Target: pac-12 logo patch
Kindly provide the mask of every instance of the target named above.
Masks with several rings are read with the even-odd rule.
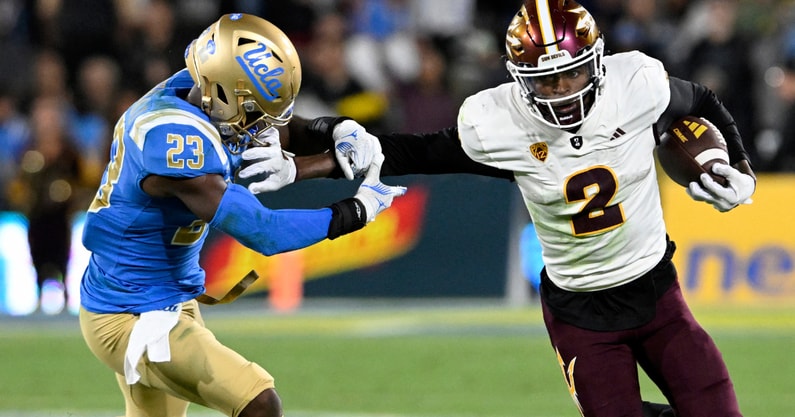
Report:
[[[530,145],[530,152],[533,157],[542,162],[546,161],[548,154],[548,146],[546,142],[538,142]]]

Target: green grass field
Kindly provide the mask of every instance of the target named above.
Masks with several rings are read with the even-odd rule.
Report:
[[[264,309],[259,301],[244,300],[238,305],[204,307],[206,322],[221,341],[262,365],[275,376],[287,416],[298,417],[553,417],[578,415],[570,399],[543,328],[537,306],[510,308],[493,302],[450,304],[429,302],[406,304],[368,302],[332,308],[308,306],[293,314],[275,314]],[[73,417],[114,416],[123,414],[123,405],[111,373],[96,361],[83,343],[75,317],[0,317],[0,417],[68,416]],[[795,365],[791,358],[795,348],[795,308],[720,308],[694,308],[698,320],[713,334],[729,366],[745,416],[761,417],[790,415],[795,405]],[[656,389],[644,377],[642,381],[645,399],[663,401]],[[217,416],[200,407],[191,407],[191,415]]]

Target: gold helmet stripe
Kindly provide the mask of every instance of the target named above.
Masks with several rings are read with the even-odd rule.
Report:
[[[547,54],[550,54],[559,51],[551,16],[548,0],[536,0],[536,14],[539,20],[538,22],[541,31],[542,39]]]

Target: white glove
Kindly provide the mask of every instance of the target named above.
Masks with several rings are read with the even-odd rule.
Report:
[[[369,133],[358,123],[352,120],[345,120],[335,126],[332,132],[332,136],[335,144],[335,156],[346,178],[350,180],[364,175],[370,166],[375,156],[382,153],[382,149],[379,140],[373,135]]]
[[[694,201],[703,201],[708,203],[721,212],[725,212],[730,210],[740,204],[752,204],[751,196],[755,190],[756,183],[753,177],[738,170],[726,164],[721,164],[712,165],[712,172],[727,179],[727,186],[723,186],[718,183],[708,174],[702,173],[700,177],[701,183],[695,181],[690,183],[687,189],[688,194]]]
[[[255,194],[277,190],[295,181],[297,170],[294,160],[294,155],[282,150],[277,129],[271,128],[257,134],[257,141],[266,146],[250,147],[242,153],[242,159],[246,161],[257,161],[243,169],[239,172],[238,176],[243,179],[249,178],[263,174],[267,176],[264,180],[250,183],[248,189]]]
[[[381,166],[384,160],[383,154],[379,153],[373,159],[372,164],[367,168],[367,173],[354,198],[360,201],[365,207],[367,217],[366,222],[369,223],[373,221],[377,215],[387,208],[391,206],[394,198],[405,194],[407,190],[404,186],[389,186],[382,183],[379,178]]]

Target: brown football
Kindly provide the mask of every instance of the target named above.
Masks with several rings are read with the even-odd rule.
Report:
[[[662,136],[657,151],[657,158],[662,168],[669,177],[678,184],[687,187],[690,182],[697,181],[702,173],[708,173],[721,185],[726,185],[725,178],[711,173],[711,167],[716,163],[729,163],[729,158],[726,142],[720,131],[708,120],[693,116],[686,116],[674,122]]]

